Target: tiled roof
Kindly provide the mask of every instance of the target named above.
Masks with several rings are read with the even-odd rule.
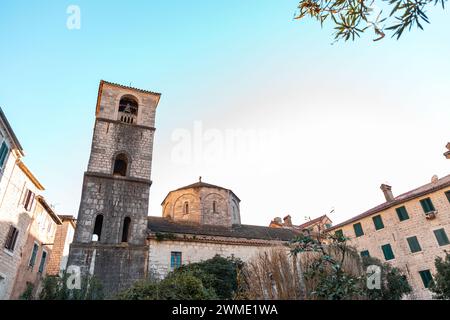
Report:
[[[148,228],[151,233],[193,234],[194,235],[213,236],[231,238],[251,239],[279,241],[288,241],[296,237],[299,233],[293,230],[250,225],[234,225],[231,227],[206,225],[176,222],[160,217],[148,217]]]
[[[328,231],[334,230],[348,224],[380,212],[408,201],[425,195],[442,189],[450,186],[450,174],[440,179],[435,182],[432,182],[410,191],[395,197],[392,201],[386,202],[375,207],[361,214],[356,216],[333,227],[327,230]]]
[[[159,93],[147,90],[137,88],[129,86],[127,86],[115,83],[110,82],[103,80],[101,80],[100,85],[101,86],[104,84],[106,84],[121,88],[128,89],[140,92],[152,94],[157,95],[161,95],[161,93]]]
[[[294,227],[300,230],[306,229],[306,228],[319,222],[323,219],[327,217],[328,216],[324,215],[323,216],[316,218],[298,226],[296,226]]]

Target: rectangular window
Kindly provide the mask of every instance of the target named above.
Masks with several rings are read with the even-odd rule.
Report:
[[[47,257],[47,252],[45,251],[43,251],[42,255],[41,260],[38,271],[39,273],[43,273],[44,270]]]
[[[32,191],[28,190],[27,190],[25,194],[24,200],[23,203],[24,207],[27,211],[31,211],[34,202],[35,196],[35,195]]]
[[[3,168],[4,165],[8,155],[9,151],[9,149],[5,141],[4,140],[0,148],[0,169]]]
[[[445,192],[445,194],[449,202],[450,202],[450,191],[446,191],[448,192]]]
[[[361,223],[356,223],[358,224],[354,224],[353,226],[355,233],[356,237],[360,237],[360,236],[364,235],[363,229],[362,228]]]
[[[18,229],[13,226],[10,226],[10,229],[9,229],[7,238],[5,244],[5,248],[10,251],[14,251],[15,245],[18,237],[18,233],[19,233]]]
[[[375,226],[375,229],[378,230],[383,229],[384,227],[383,221],[380,215],[376,215],[378,216],[373,217],[373,221]]]
[[[427,198],[420,201],[420,202],[425,213],[429,213],[430,212],[435,211],[434,205],[433,204],[430,198]]]
[[[413,253],[422,251],[421,247],[416,236],[411,237],[407,238],[407,241],[409,245],[412,254]]]
[[[360,253],[361,257],[370,257],[369,251],[367,250],[362,251]]]
[[[335,232],[335,236],[340,237],[342,238],[343,236],[343,230],[338,230]]]
[[[174,269],[181,267],[182,263],[182,253],[180,252],[171,252],[171,268]]]
[[[434,230],[434,233],[439,245],[440,246],[444,246],[449,244],[450,243],[446,233],[444,229],[442,228],[443,229]]]
[[[404,221],[409,219],[409,216],[407,211],[405,207],[403,206],[396,209],[397,214],[400,221]]]
[[[387,261],[391,260],[395,258],[392,248],[390,244],[387,244],[382,246],[382,250],[386,261]]]
[[[430,270],[422,270],[424,271],[419,271],[419,273],[423,282],[425,288],[429,288],[430,285],[433,280]]]
[[[39,249],[39,245],[36,243],[34,243],[32,252],[29,263],[29,266],[32,267],[35,265],[37,254]]]

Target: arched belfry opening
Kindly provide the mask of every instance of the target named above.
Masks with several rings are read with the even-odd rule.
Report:
[[[123,176],[123,177],[127,176],[127,173],[129,162],[127,155],[123,153],[119,154],[118,154],[114,160],[113,176],[114,175],[119,176]]]
[[[130,230],[131,223],[131,219],[128,217],[127,216],[124,220],[123,225],[122,235],[122,239],[121,242],[128,242]]]
[[[119,105],[118,120],[125,123],[132,124],[136,124],[137,120],[138,110],[138,103],[136,99],[134,97],[130,96],[125,96],[120,99]]]
[[[93,234],[92,239],[94,241],[99,241],[101,240],[101,236],[103,224],[103,215],[99,214],[96,218],[95,221]]]

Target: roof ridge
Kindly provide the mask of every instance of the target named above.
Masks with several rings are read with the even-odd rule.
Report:
[[[138,88],[130,86],[128,86],[116,83],[103,80],[101,80],[101,84],[107,84],[122,88],[129,89],[145,93],[153,94],[161,96],[160,95],[162,94],[160,93],[148,90]]]

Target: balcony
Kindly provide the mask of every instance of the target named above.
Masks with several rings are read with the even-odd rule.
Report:
[[[119,112],[118,115],[118,120],[120,120],[122,122],[129,124],[136,124],[137,120],[137,116],[131,113],[125,112]]]

